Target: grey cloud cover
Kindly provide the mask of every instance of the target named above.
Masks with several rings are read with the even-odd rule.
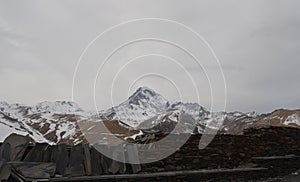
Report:
[[[277,108],[300,108],[300,70],[299,54],[300,50],[300,2],[296,0],[254,0],[242,1],[238,0],[210,1],[178,1],[174,0],[158,1],[123,1],[119,0],[87,1],[20,1],[0,1],[0,78],[1,84],[0,99],[12,103],[33,104],[40,101],[71,100],[72,77],[78,58],[86,46],[93,38],[106,29],[116,24],[132,19],[150,17],[164,18],[179,21],[189,26],[202,35],[211,45],[220,59],[227,82],[228,95],[227,110],[256,111],[262,112],[271,111]],[[177,97],[176,93],[167,90],[158,84],[148,83],[171,100]],[[109,100],[99,92],[99,106],[103,109],[111,106]],[[93,104],[84,100],[75,100],[84,108],[93,109]],[[189,71],[201,74],[201,70],[192,66],[186,65]],[[116,103],[125,100],[128,93],[116,97]],[[173,75],[178,79],[178,72],[169,71],[168,74]],[[208,106],[209,99],[204,99],[202,105]],[[130,51],[143,51],[134,46]],[[207,97],[207,92],[203,90],[203,97]],[[216,69],[214,66],[207,69]],[[123,88],[127,92],[128,88]]]

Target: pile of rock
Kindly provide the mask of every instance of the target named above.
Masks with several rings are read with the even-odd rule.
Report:
[[[159,161],[151,163],[138,165],[131,165],[113,160],[100,153],[96,148],[87,144],[81,144],[74,146],[70,146],[63,144],[53,146],[43,143],[34,143],[30,138],[14,134],[10,135],[0,146],[0,180],[9,180],[22,181],[40,179],[49,179],[61,181],[78,179],[76,180],[95,179],[93,180],[105,179],[109,180],[116,179],[130,179],[131,182],[134,178],[143,179],[160,179],[168,176],[178,180],[186,180],[187,178],[208,180],[209,179],[232,179],[251,180],[261,178],[273,177],[277,175],[285,175],[300,169],[300,148],[300,130],[293,128],[270,127],[266,128],[248,129],[244,135],[216,135],[213,141],[203,150],[199,150],[198,145],[202,135],[192,135],[185,144],[172,155]],[[143,144],[153,143],[152,147],[156,147],[154,142],[166,137],[166,134],[157,134],[142,135],[132,142]],[[127,158],[132,157],[132,151],[126,151],[121,154],[119,152],[120,157]],[[139,156],[152,151],[146,150],[139,150]],[[165,152],[163,148],[155,148],[155,152]],[[171,146],[175,141],[169,141]]]
[[[271,156],[283,156],[292,154],[295,155],[300,156],[300,130],[295,128],[273,127],[266,128],[248,129],[244,135],[216,135],[214,139],[205,149],[201,150],[198,149],[198,145],[202,135],[192,135],[186,143],[175,153],[167,158],[157,162],[142,165],[142,171],[147,172],[158,172],[163,171],[184,170],[210,169],[227,168],[235,168],[251,161],[252,157]],[[163,134],[161,135],[156,135],[156,140],[166,137]]]

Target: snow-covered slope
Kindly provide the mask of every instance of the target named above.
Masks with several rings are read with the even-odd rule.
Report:
[[[32,113],[39,113],[44,112],[62,114],[79,113],[83,113],[83,111],[77,104],[73,102],[61,101],[57,101],[55,102],[42,102],[32,107],[31,107],[29,111]]]
[[[128,125],[132,127],[137,127],[142,123],[147,120],[151,120],[155,119],[158,123],[161,118],[162,118],[169,113],[170,120],[176,120],[176,113],[183,111],[187,114],[191,115],[196,121],[201,120],[209,114],[207,110],[198,104],[196,103],[188,103],[176,102],[172,103],[168,101],[162,96],[151,89],[146,87],[141,87],[131,96],[126,101],[115,107],[111,108],[106,111],[102,111],[99,115],[100,119],[105,120],[120,120]]]
[[[0,142],[1,142],[8,136],[12,133],[14,133],[22,135],[27,135],[30,131],[31,130],[27,130],[21,123],[19,123],[6,115],[0,112]]]
[[[167,131],[167,127],[170,131],[175,127],[176,123],[182,123],[183,115],[188,116],[196,122],[196,127],[194,132],[203,133],[206,126],[212,129],[217,129],[222,133],[239,134],[246,128],[254,126],[262,126],[268,122],[268,114],[265,115],[254,112],[243,113],[238,111],[234,112],[219,112],[211,113],[206,109],[197,103],[168,102],[164,97],[147,87],[140,88],[130,97],[126,101],[119,105],[106,111],[101,111],[99,119],[102,120],[117,120],[121,121],[135,129],[151,129]],[[289,113],[291,116],[280,122],[280,126],[296,126],[299,122],[298,115],[292,115],[294,113]],[[174,127],[169,127],[165,124],[161,123],[168,123]],[[266,116],[266,119],[260,123],[259,121]],[[191,123],[187,123],[189,126]]]
[[[11,133],[16,133],[24,135],[28,135],[38,142],[57,143],[62,143],[60,142],[69,143],[80,142],[83,140],[83,136],[81,136],[80,131],[77,125],[77,121],[84,119],[90,116],[81,109],[80,109],[76,103],[70,102],[60,101],[55,102],[45,102],[39,103],[34,106],[28,106],[17,104],[9,104],[5,102],[0,102],[0,124],[1,136],[0,141],[5,140],[3,139]]]
[[[159,94],[152,90],[146,87],[140,87],[131,97],[130,95],[129,99],[117,106],[109,109],[107,111],[100,113],[100,119],[105,120],[120,120],[130,126],[135,127],[142,122],[155,116],[162,113],[166,112],[170,104],[168,101]]]
[[[28,135],[38,142],[45,142],[53,144],[58,143],[65,143],[73,145],[86,141],[84,135],[78,126],[78,123],[89,123],[87,131],[91,128],[96,128],[97,122],[104,122],[109,125],[111,129],[118,130],[113,132],[120,134],[126,131],[126,136],[132,133],[136,134],[142,131],[155,131],[172,132],[176,126],[177,132],[190,133],[203,133],[206,127],[213,129],[218,129],[220,133],[239,134],[245,129],[251,127],[279,126],[300,128],[300,110],[287,110],[281,109],[268,114],[258,114],[254,112],[249,113],[235,112],[218,112],[212,113],[197,103],[168,102],[164,97],[152,90],[146,87],[141,87],[131,96],[126,101],[115,107],[99,113],[83,110],[74,102],[61,101],[53,102],[45,102],[39,103],[33,106],[27,106],[20,104],[9,104],[5,102],[0,102],[0,142],[4,140],[9,134],[14,133]]]
[[[203,107],[197,103],[193,103],[171,102],[167,101],[164,97],[147,87],[140,88],[131,96],[124,102],[117,106],[106,111],[101,112],[99,119],[104,120],[119,120],[125,123],[135,129],[148,129],[166,131],[170,131],[177,125],[174,123],[179,123],[188,126],[192,126],[197,127],[196,131],[203,132],[205,126],[209,126],[212,129],[218,129],[217,125],[218,123],[222,124],[225,119],[225,114],[215,113],[211,113]],[[184,129],[184,127],[180,127],[183,129],[180,131],[185,131],[194,132],[194,130],[188,129]],[[189,120],[194,121],[194,123],[188,122],[190,123],[183,123],[183,121],[187,121]],[[173,126],[168,128],[168,125]],[[190,119],[184,119],[189,117]]]
[[[256,122],[255,121],[254,126],[272,125],[273,126],[286,126],[300,128],[300,110],[292,110],[282,109],[278,109],[271,113],[266,115],[262,118]]]

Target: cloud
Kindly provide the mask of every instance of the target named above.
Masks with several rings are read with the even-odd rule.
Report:
[[[137,18],[154,17],[176,20],[189,26],[202,35],[210,43],[220,60],[227,81],[228,93],[228,99],[227,110],[241,110],[246,111],[257,110],[262,112],[269,111],[279,107],[295,108],[299,106],[300,85],[297,80],[300,76],[299,68],[300,28],[299,1],[264,1],[256,0],[244,2],[233,0],[219,2],[213,1],[163,1],[159,2],[135,1],[125,2],[113,0],[105,0],[103,1],[74,1],[70,3],[66,1],[28,1],[24,2],[4,1],[0,2],[0,81],[5,87],[0,88],[0,99],[11,102],[32,103],[44,100],[70,100],[73,73],[80,54],[91,40],[107,28],[124,21]],[[111,74],[123,64],[113,64],[120,62],[121,59],[158,49],[167,55],[176,58],[195,76],[200,93],[203,98],[201,103],[208,108],[210,104],[209,93],[203,71],[194,65],[176,49],[171,48],[165,45],[148,45],[144,43],[132,46],[115,56],[110,66]],[[93,103],[88,95],[92,92],[91,88],[83,84],[78,86],[81,94],[77,101],[83,108],[94,109]],[[177,95],[170,86],[163,86],[153,80],[138,82],[142,84],[149,84],[169,98],[174,99]],[[110,38],[106,45],[99,49],[99,55],[120,39],[125,39],[136,32],[132,31]],[[169,69],[165,74],[171,77],[181,85],[186,82],[183,75],[184,71],[178,69]],[[118,86],[120,92],[114,92],[118,95],[115,102],[120,103],[127,97],[128,84],[123,83]],[[97,68],[95,64],[82,73],[82,80],[93,81]],[[144,72],[147,69],[137,65],[127,69],[128,75],[122,75],[130,84],[131,72]],[[99,91],[100,108],[104,109],[111,106],[109,98]],[[211,65],[206,65],[209,71],[216,72],[218,67]],[[110,79],[106,79],[100,87],[109,87]],[[101,60],[95,55],[94,59],[99,59],[97,63],[101,64]],[[192,95],[192,92],[185,91],[186,95]],[[172,31],[164,34],[174,35]],[[160,64],[167,68],[168,64]],[[188,101],[193,97],[187,97]],[[191,48],[197,50],[197,47]],[[126,90],[125,94],[121,93]]]

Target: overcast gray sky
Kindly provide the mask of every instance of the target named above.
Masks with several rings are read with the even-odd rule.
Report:
[[[125,21],[141,18],[159,18],[168,19],[180,22],[190,27],[204,37],[208,41],[218,57],[222,66],[226,80],[227,90],[227,111],[233,110],[267,112],[279,108],[300,108],[300,58],[300,0],[250,0],[246,1],[236,0],[178,1],[174,0],[164,1],[124,1],[120,0],[84,1],[63,1],[59,0],[37,1],[30,1],[1,0],[0,5],[0,100],[15,103],[32,104],[43,101],[72,100],[72,81],[75,68],[81,54],[86,47],[95,37],[108,28]],[[111,99],[105,89],[110,90],[112,78],[116,73],[128,60],[140,55],[153,53],[175,58],[183,65],[183,69],[171,61],[161,57],[150,56],[141,58],[141,60],[128,66],[120,71],[120,75],[116,80],[113,91],[113,103],[117,104],[121,102],[139,86],[149,86],[170,100],[180,100],[180,95],[176,90],[176,85],[181,91],[182,99],[189,102],[196,101],[192,83],[188,83],[186,71],[194,77],[201,99],[201,104],[210,107],[210,92],[208,83],[203,71],[174,46],[158,42],[141,42],[126,47],[118,52],[104,69],[107,73],[105,77],[100,77],[96,82],[95,98],[99,109],[105,109],[112,105]],[[86,62],[80,68],[77,76],[74,99],[79,105],[86,109],[93,109],[95,104],[91,101],[92,87],[84,84],[95,82],[88,79],[94,78],[97,70],[93,65]],[[104,60],[97,57],[104,56],[105,51],[120,44],[119,39],[129,38],[141,28],[136,24],[108,35],[94,48],[94,52],[84,57],[84,59],[92,59],[99,64]],[[149,30],[145,24],[143,31],[154,31],[153,35],[173,36],[180,41],[184,41],[189,44],[190,37],[181,36],[182,30],[171,25],[161,30],[156,28]],[[204,63],[208,72],[218,72],[218,67]],[[198,51],[203,54],[201,59],[206,59],[207,50],[202,48]],[[216,86],[215,90],[223,92],[221,83],[213,83],[221,86]],[[215,102],[222,104],[222,97],[215,96]],[[189,49],[195,50],[201,46],[194,44]],[[156,24],[151,27],[159,26]]]

